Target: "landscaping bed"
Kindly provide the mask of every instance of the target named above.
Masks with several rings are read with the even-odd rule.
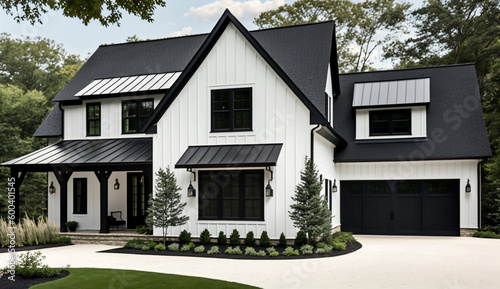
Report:
[[[291,259],[314,258],[329,257],[342,255],[353,252],[361,248],[361,244],[355,240],[351,233],[342,232],[338,232],[330,236],[322,242],[311,245],[307,244],[308,240],[304,232],[299,231],[293,245],[288,244],[283,234],[278,242],[271,243],[267,237],[267,233],[263,232],[258,243],[253,237],[253,233],[249,232],[247,236],[243,241],[239,239],[239,233],[235,230],[231,236],[228,243],[226,236],[221,232],[215,242],[211,237],[207,229],[201,234],[199,242],[191,242],[190,233],[184,230],[176,241],[167,241],[164,247],[162,242],[149,241],[140,239],[135,239],[128,242],[124,248],[120,248],[102,251],[106,253],[117,253],[155,255],[183,256],[240,259]]]
[[[18,275],[15,276],[15,281],[8,280],[9,274],[3,275],[5,276],[0,277],[0,288],[19,289],[26,289],[34,285],[43,283],[56,280],[65,277],[69,275],[68,271],[64,270],[57,276],[50,277],[30,278],[26,278],[22,276]]]
[[[313,253],[309,255],[305,255],[300,252],[300,246],[289,246],[299,251],[299,255],[293,256],[284,256],[282,254],[286,247],[282,247],[274,246],[279,255],[275,257],[271,257],[266,251],[266,256],[246,256],[245,253],[247,246],[243,245],[239,246],[243,254],[228,254],[224,253],[229,246],[233,248],[236,246],[226,245],[219,245],[215,244],[211,245],[204,245],[205,248],[204,253],[196,253],[192,250],[184,252],[178,251],[170,251],[167,249],[163,251],[156,251],[152,250],[144,251],[140,249],[122,248],[112,249],[99,252],[102,253],[111,253],[134,254],[154,255],[175,256],[200,257],[220,258],[241,259],[266,260],[289,259],[317,258],[339,256],[353,252],[361,248],[362,246],[359,242],[355,241],[355,242],[347,244],[345,250],[333,250],[328,253],[320,254]],[[218,246],[220,253],[218,254],[207,254],[207,251],[213,246]],[[260,246],[252,246],[257,252],[261,250],[265,251],[268,247]],[[167,246],[173,243],[175,242],[168,242]],[[196,247],[200,245],[199,243],[195,243]]]
[[[49,244],[31,245],[28,245],[20,247],[15,247],[15,252],[18,252],[32,250],[30,251],[48,248],[64,246],[72,245],[74,244],[68,243],[51,243]],[[8,252],[9,247],[2,247],[4,248],[0,248],[0,253],[4,253]]]

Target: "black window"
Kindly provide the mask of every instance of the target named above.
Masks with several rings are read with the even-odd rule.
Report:
[[[100,114],[101,107],[100,103],[88,103],[87,106],[87,112],[86,116],[87,122],[87,136],[100,136],[101,134],[101,112]]]
[[[199,174],[200,179],[199,184],[199,190],[200,194],[199,201],[199,219],[210,220],[264,220],[264,174],[263,170],[252,170],[250,171],[201,171]]]
[[[76,214],[87,214],[87,179],[85,178],[75,178],[73,181],[73,213]]]
[[[148,99],[144,100],[138,100],[122,101],[122,133],[137,133],[152,112],[154,107],[153,99]]]
[[[402,110],[392,110],[370,111],[370,136],[393,135],[411,135],[411,109],[404,109]]]
[[[221,131],[243,131],[252,130],[252,88],[245,88],[243,89],[217,90],[213,90],[211,96],[212,124],[212,131],[216,132]]]

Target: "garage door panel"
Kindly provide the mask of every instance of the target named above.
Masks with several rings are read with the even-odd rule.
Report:
[[[398,196],[396,209],[394,221],[395,221],[395,230],[404,234],[415,234],[422,231],[422,200],[421,196],[407,197],[409,196],[404,197]]]
[[[377,234],[384,234],[389,233],[391,224],[391,207],[389,202],[390,198],[388,197],[375,197],[371,196],[365,199],[367,203],[365,207],[365,220],[364,227],[367,232]]]
[[[459,180],[430,180],[392,181],[341,181],[341,222],[343,230],[369,234],[396,234],[419,235],[459,235]]]
[[[341,218],[342,223],[349,228],[351,228],[350,231],[355,233],[363,231],[363,217],[361,213],[359,213],[364,211],[363,204],[363,199],[360,197],[354,197],[350,198],[342,199],[341,205],[342,209]]]

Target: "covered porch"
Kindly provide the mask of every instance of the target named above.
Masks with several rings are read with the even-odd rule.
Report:
[[[48,172],[49,218],[52,212],[58,211],[60,232],[69,232],[66,223],[68,219],[68,192],[74,192],[75,187],[71,187],[70,180],[75,184],[75,176],[89,178],[89,187],[93,183],[97,189],[96,202],[92,203],[88,201],[87,196],[77,196],[78,200],[85,206],[85,214],[87,214],[87,205],[92,213],[95,205],[99,207],[97,211],[98,216],[91,216],[99,219],[99,233],[109,233],[109,219],[110,213],[109,194],[110,188],[116,190],[120,188],[120,183],[117,178],[110,178],[113,173],[126,176],[125,186],[123,180],[121,186],[126,188],[126,204],[130,216],[136,215],[139,219],[144,219],[147,205],[147,198],[152,190],[152,138],[125,138],[123,139],[64,140],[0,165],[10,168],[15,191],[15,221],[19,221],[20,208],[19,189],[25,177],[27,172]],[[53,208],[58,199],[59,208]],[[135,181],[136,190],[132,190]],[[87,188],[87,181],[85,181],[85,191]],[[74,204],[75,197],[71,196]]]

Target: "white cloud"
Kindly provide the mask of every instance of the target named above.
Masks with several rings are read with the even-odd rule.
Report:
[[[280,6],[285,4],[283,0],[270,0],[262,2],[261,0],[252,0],[240,2],[235,0],[217,0],[215,2],[198,7],[191,6],[188,12],[183,15],[186,16],[192,16],[197,19],[206,21],[213,20],[217,20],[222,14],[227,7],[233,15],[240,19],[257,17],[262,12],[278,8]]]
[[[183,27],[181,30],[172,32],[169,36],[172,37],[183,36],[191,34],[192,30],[192,27],[188,26],[189,27]]]

